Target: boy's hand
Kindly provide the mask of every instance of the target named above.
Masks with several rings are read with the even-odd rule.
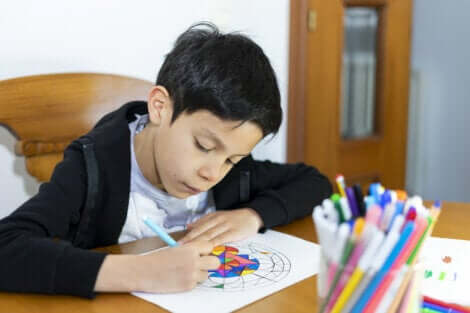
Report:
[[[211,253],[214,246],[210,242],[204,241],[196,241],[185,245],[166,249],[142,256],[147,258],[147,279],[142,287],[143,290],[153,292],[174,292],[185,291],[193,289],[197,283],[207,280],[208,276],[208,270],[215,270],[220,266],[220,262],[218,258],[214,256],[207,256]]]
[[[229,242],[245,239],[256,234],[263,225],[263,223],[259,215],[252,208],[242,208],[237,210],[213,212],[203,217],[197,221],[188,225],[189,232],[178,242],[185,243],[195,240],[210,240],[215,246]]]
[[[218,258],[214,256],[208,256],[212,251],[213,247],[212,243],[205,241],[196,241],[188,244],[156,251],[145,255],[107,255],[100,269],[95,287],[95,291],[138,291],[160,293],[178,292],[190,290],[194,288],[198,282],[204,282],[208,277],[208,270],[215,270],[220,266],[220,262]]]

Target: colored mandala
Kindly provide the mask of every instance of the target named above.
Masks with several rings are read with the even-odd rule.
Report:
[[[270,248],[254,243],[250,243],[245,245],[218,246],[213,249],[212,254],[218,257],[221,263],[220,267],[216,270],[209,271],[209,276],[208,280],[201,284],[198,288],[225,291],[239,291],[264,286],[278,282],[287,276],[291,268],[291,263],[283,254]]]
[[[255,271],[259,268],[259,261],[256,259],[250,259],[247,254],[242,254],[238,255],[239,250],[237,248],[229,246],[219,246],[214,248],[212,252],[213,255],[218,256],[221,264],[219,268],[215,271],[208,271],[212,272],[208,277],[235,277],[242,276],[253,273]]]

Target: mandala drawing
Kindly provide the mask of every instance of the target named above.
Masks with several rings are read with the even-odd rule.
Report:
[[[287,257],[281,253],[271,248],[255,243],[250,243],[243,245],[234,245],[218,246],[213,249],[212,254],[218,257],[221,263],[220,267],[216,270],[209,271],[209,276],[208,280],[198,286],[199,289],[205,289],[225,291],[242,291],[254,288],[263,287],[278,282],[286,277],[289,273],[291,269],[291,263]]]

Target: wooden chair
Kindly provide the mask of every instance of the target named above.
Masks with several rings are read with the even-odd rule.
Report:
[[[149,92],[153,85],[151,82],[133,78],[115,75],[88,73],[67,73],[30,76],[0,81],[0,125],[5,127],[16,137],[15,154],[24,156],[28,172],[40,182],[48,181],[56,164],[62,160],[63,151],[70,142],[90,130],[99,119],[106,113],[111,111],[132,100],[146,100]]]

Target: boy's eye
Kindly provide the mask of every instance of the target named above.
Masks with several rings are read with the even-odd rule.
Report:
[[[196,140],[195,139],[195,144],[199,150],[200,150],[207,153],[211,151],[213,149],[208,149],[203,146]]]
[[[207,153],[213,150],[214,148],[209,149],[204,147],[199,141],[195,139],[195,144],[198,149],[206,153]],[[227,158],[226,163],[232,166],[236,164],[237,163]]]

